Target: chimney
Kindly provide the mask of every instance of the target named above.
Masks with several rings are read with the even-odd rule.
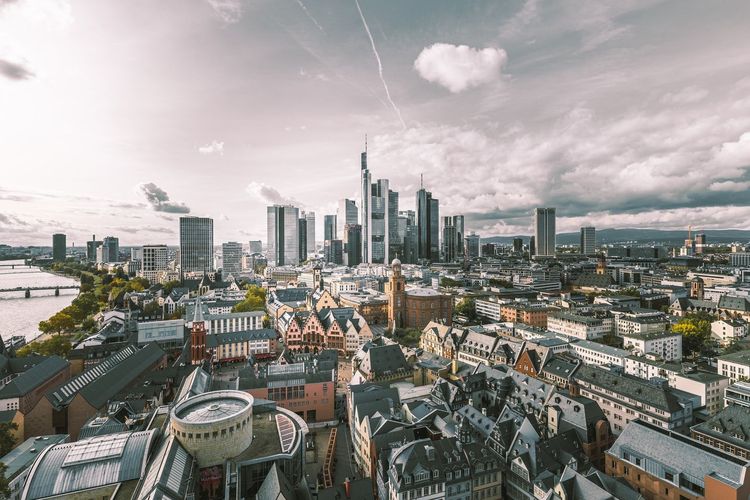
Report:
[[[346,498],[351,498],[351,483],[348,477],[347,476],[344,482],[344,486]]]

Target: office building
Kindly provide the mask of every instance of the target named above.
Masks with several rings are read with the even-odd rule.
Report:
[[[418,238],[418,258],[426,261],[438,262],[440,250],[439,245],[439,200],[433,199],[432,193],[425,190],[422,186],[416,195]]]
[[[513,241],[513,252],[516,253],[522,253],[523,251],[523,239],[521,238],[514,238]]]
[[[205,217],[184,216],[180,218],[180,273],[195,272],[213,271],[213,219]]]
[[[345,227],[350,224],[354,225],[358,224],[358,209],[355,201],[348,199],[339,200],[336,217],[336,223],[337,233],[335,238],[338,239],[344,240]]]
[[[360,218],[362,229],[361,237],[362,241],[362,263],[387,263],[389,258],[391,234],[397,233],[398,224],[397,220],[391,221],[391,217],[394,213],[390,206],[392,201],[396,202],[395,213],[397,213],[397,193],[389,191],[389,183],[387,179],[379,179],[375,183],[371,183],[371,175],[367,165],[367,153],[365,144],[365,151],[361,153],[361,189]]]
[[[95,235],[92,235],[92,240],[87,242],[87,260],[91,262],[95,262],[97,258],[97,249],[101,246],[103,242],[101,240],[97,241]]]
[[[346,224],[344,230],[344,238],[343,242],[344,264],[351,267],[359,265],[362,261],[362,226],[358,224]]]
[[[143,256],[143,247],[131,247],[130,252],[130,260],[135,262],[139,262],[142,260]]]
[[[394,258],[399,255],[403,255],[403,237],[399,230],[399,196],[398,192],[390,190],[388,192],[388,215],[387,220],[388,242],[388,256],[386,260]]]
[[[97,262],[103,263],[120,262],[119,255],[119,239],[116,237],[109,236],[104,238],[101,247],[101,253],[96,253],[101,258],[97,258]]]
[[[337,240],[325,240],[324,245],[324,258],[326,262],[336,264],[343,264],[343,241],[335,239]]]
[[[361,193],[360,204],[360,212],[361,234],[362,247],[361,256],[363,262],[369,263],[371,258],[370,253],[371,212],[371,176],[367,164],[367,151],[365,142],[365,151],[361,153],[361,166],[360,189]]]
[[[304,216],[304,211],[302,217],[298,221],[298,261],[303,262],[307,260],[308,251],[307,250],[308,246],[307,245],[308,229],[307,220]]]
[[[139,276],[148,279],[151,284],[157,282],[157,276],[160,271],[165,271],[167,268],[168,250],[166,245],[144,245],[141,250],[142,257],[140,267]]]
[[[269,263],[277,266],[290,265],[296,265],[299,261],[299,209],[290,205],[275,205],[267,207],[267,257]]]
[[[303,212],[303,215],[307,222],[306,224],[307,230],[306,238],[307,246],[306,250],[308,254],[314,254],[316,251],[316,220],[314,212]]]
[[[581,254],[586,255],[594,255],[596,252],[596,238],[595,236],[596,232],[595,227],[580,227],[580,248]]]
[[[464,216],[461,215],[443,217],[443,228],[442,251],[443,258],[445,262],[463,261],[465,253],[464,236]]]
[[[337,215],[324,215],[324,240],[330,240],[337,239]]]
[[[533,258],[534,255],[536,255],[536,240],[535,236],[531,236],[529,242],[529,258]]]
[[[242,243],[236,242],[228,242],[222,244],[222,265],[223,277],[231,274],[235,276],[242,271]]]
[[[480,257],[480,236],[473,233],[464,238],[465,249],[464,252],[467,259],[471,259]]]
[[[706,236],[704,233],[700,233],[695,235],[695,253],[697,254],[701,254],[704,252],[704,248],[706,245]]]
[[[249,243],[249,253],[252,254],[260,254],[263,252],[262,247],[262,241],[260,240],[250,240]]]
[[[58,233],[53,235],[53,260],[61,262],[66,260],[66,234]]]
[[[554,257],[556,244],[556,212],[555,208],[534,208],[535,241],[536,246],[535,257]]]

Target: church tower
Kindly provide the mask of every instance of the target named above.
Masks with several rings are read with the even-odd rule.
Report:
[[[396,328],[402,328],[404,324],[404,317],[406,305],[405,300],[405,280],[402,274],[401,262],[397,257],[391,262],[392,272],[388,282],[386,291],[388,298],[388,328],[392,330]]]
[[[196,298],[194,317],[191,327],[191,364],[196,365],[201,365],[206,358],[206,331],[205,322],[203,316],[202,305],[199,297]]]

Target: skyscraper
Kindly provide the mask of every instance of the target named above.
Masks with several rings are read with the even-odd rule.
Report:
[[[109,263],[112,262],[119,262],[119,239],[116,237],[109,236],[105,237],[102,243],[102,257],[101,262]]]
[[[308,228],[308,222],[304,215],[303,211],[303,215],[298,221],[298,261],[303,262],[307,260],[308,250],[307,252],[308,244],[307,246]]]
[[[596,246],[595,227],[580,227],[580,250],[583,255],[594,255],[596,251]]]
[[[523,250],[523,239],[521,238],[514,238],[513,241],[513,252],[516,253],[521,253]]]
[[[336,238],[343,240],[344,236],[345,226],[348,224],[358,224],[358,213],[356,204],[354,200],[347,199],[343,199],[339,201],[337,212],[337,234]]]
[[[145,245],[142,247],[141,258],[142,256],[139,276],[148,279],[151,284],[156,283],[159,271],[165,271],[167,267],[168,252],[167,245]]]
[[[228,274],[232,274],[236,278],[238,274],[242,271],[242,251],[243,253],[242,243],[236,242],[227,242],[222,244],[222,274],[225,278]]]
[[[403,256],[399,259],[404,263],[413,264],[417,263],[418,257],[418,228],[416,224],[416,214],[414,210],[399,211],[399,231],[403,231]]]
[[[466,236],[464,240],[465,242],[465,253],[467,259],[478,258],[480,255],[480,236],[472,233],[472,234]]]
[[[305,218],[307,221],[307,232],[306,236],[307,248],[306,250],[308,254],[312,254],[316,252],[316,220],[314,212],[309,212],[305,214]]]
[[[299,209],[290,205],[275,205],[267,207],[267,256],[268,262],[278,266],[287,265],[296,265],[299,261]]]
[[[343,250],[344,254],[344,264],[351,267],[359,265],[362,261],[362,248],[361,235],[362,227],[358,224],[346,224],[344,229],[344,246]]]
[[[361,195],[360,208],[361,239],[362,245],[361,258],[363,262],[367,263],[371,262],[370,243],[371,211],[371,198],[372,194],[371,181],[371,176],[367,164],[367,145],[365,141],[365,151],[361,153],[361,160],[360,164],[361,168],[360,187]]]
[[[213,219],[205,217],[185,216],[180,217],[180,273],[193,272],[213,271]]]
[[[66,235],[61,233],[53,234],[53,250],[52,252],[53,256],[53,260],[60,262],[65,261],[66,257]]]
[[[87,260],[91,262],[95,262],[97,258],[97,249],[102,245],[102,241],[97,241],[94,234],[92,236],[92,240],[87,242]]]
[[[324,215],[324,241],[329,240],[337,239],[337,215]]]
[[[398,255],[403,255],[403,238],[400,233],[399,228],[399,193],[388,189],[388,215],[387,219],[388,237],[388,252],[385,264],[390,263],[390,261]]]
[[[343,264],[343,244],[342,240],[335,239],[333,240],[324,240],[324,260],[329,263],[339,264]]]
[[[369,259],[368,263],[387,263],[389,244],[389,187],[389,183],[387,179],[379,179],[371,185],[370,208],[370,224]]]
[[[252,254],[258,254],[262,253],[262,244],[261,240],[250,240],[249,243],[249,253]]]
[[[418,238],[418,258],[434,262],[439,261],[439,228],[440,224],[439,213],[439,201],[432,198],[432,193],[425,190],[422,186],[416,195]]]
[[[536,250],[535,257],[554,257],[556,254],[556,208],[534,208],[534,215],[535,236]]]

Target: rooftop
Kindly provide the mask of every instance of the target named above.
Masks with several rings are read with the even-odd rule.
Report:
[[[737,352],[720,356],[718,358],[719,361],[724,361],[732,363],[745,365],[750,367],[750,350],[745,350]]]
[[[189,423],[208,423],[221,421],[232,417],[242,412],[249,406],[253,404],[253,397],[245,393],[238,391],[213,391],[190,398],[179,404],[172,410],[172,417],[181,421]]]
[[[6,467],[4,475],[7,480],[12,480],[18,474],[26,469],[39,455],[39,454],[48,447],[68,441],[69,436],[66,434],[52,435],[32,437],[17,446],[4,456],[0,458],[0,463],[3,463]]]
[[[615,357],[625,357],[629,356],[630,352],[626,350],[610,346],[596,342],[587,340],[579,340],[569,344],[572,348],[579,347]]]

